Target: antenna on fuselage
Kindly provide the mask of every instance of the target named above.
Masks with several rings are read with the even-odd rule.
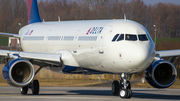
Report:
[[[154,26],[155,35],[154,39],[155,47],[156,50],[156,32],[157,30],[156,25],[152,25]]]
[[[126,14],[124,14],[124,19],[126,22]]]
[[[58,16],[59,23],[61,21],[60,18],[60,16]]]
[[[21,49],[21,47],[20,38],[15,38],[16,41],[17,39],[17,45],[20,51]],[[22,24],[20,22],[18,24],[21,30]]]

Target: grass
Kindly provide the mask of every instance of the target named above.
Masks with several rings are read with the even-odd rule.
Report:
[[[8,37],[4,37],[0,36],[0,46],[8,46]]]
[[[105,80],[100,81],[96,80],[69,80],[65,79],[61,80],[57,79],[40,79],[39,82],[41,87],[87,87],[99,84],[107,83],[107,81]],[[151,86],[145,81],[144,83],[140,82],[132,85],[131,84],[132,88],[154,88]],[[180,80],[176,80],[176,82],[170,87],[168,88],[175,89],[180,89]],[[9,86],[5,81],[1,81],[0,84],[0,86]]]
[[[180,42],[180,38],[157,38],[156,40],[157,44],[164,42]],[[153,39],[154,41],[154,38]]]
[[[38,80],[40,81],[40,85],[44,87],[82,87],[93,86],[94,85],[106,83],[106,81],[91,80],[69,80],[65,79],[63,80],[54,80],[56,81],[52,80]]]
[[[39,79],[40,86],[43,87],[86,87],[95,85],[100,84],[106,83],[106,81],[105,81],[101,80],[103,81],[93,80],[72,80],[68,79],[70,80],[66,79],[61,79],[63,80],[55,79]],[[1,80],[0,82],[0,86],[9,86],[9,84],[8,84],[4,81]]]
[[[154,88],[145,81],[144,83],[140,82],[132,85],[132,88]],[[176,80],[176,82],[171,86],[168,88],[175,89],[180,89],[180,80]]]

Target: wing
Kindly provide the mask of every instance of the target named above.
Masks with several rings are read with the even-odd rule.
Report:
[[[157,54],[161,57],[169,57],[180,56],[180,50],[167,50],[163,51],[156,51],[156,55]]]
[[[0,36],[13,37],[20,38],[20,35],[17,34],[7,33],[0,32]]]
[[[163,58],[165,57],[169,57],[168,61],[171,61],[169,62],[174,63],[176,60],[180,55],[180,50],[167,50],[163,51],[156,51],[156,55],[157,55]]]
[[[62,63],[61,58],[61,54],[54,54],[38,53],[26,52],[16,51],[0,50],[0,55],[1,59],[0,63],[4,63],[8,62],[6,60],[9,58],[14,58],[12,59],[20,57],[25,59],[29,60],[32,64],[42,66],[44,67],[49,66],[61,66]]]

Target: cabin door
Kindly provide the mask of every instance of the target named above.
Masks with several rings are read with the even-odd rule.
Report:
[[[100,37],[99,44],[99,53],[102,54],[104,53],[104,43],[105,39],[108,34],[111,34],[112,30],[112,26],[110,25],[109,25],[105,27]]]

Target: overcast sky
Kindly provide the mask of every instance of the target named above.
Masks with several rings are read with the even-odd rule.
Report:
[[[143,3],[150,4],[156,4],[160,2],[165,3],[171,3],[180,5],[180,0],[142,0],[145,2]],[[68,0],[71,1],[77,1],[75,0]],[[37,0],[40,1],[42,0]],[[47,0],[43,0],[45,1]],[[129,1],[130,1],[131,0],[129,0]]]
[[[180,0],[142,0],[147,4],[155,4],[160,2],[165,3],[171,3],[180,5]]]

